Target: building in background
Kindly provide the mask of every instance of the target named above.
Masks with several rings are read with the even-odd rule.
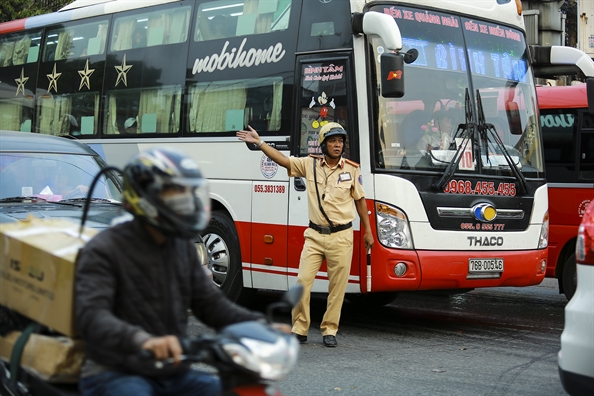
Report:
[[[594,0],[521,0],[522,4],[528,44],[545,46],[554,45],[563,45],[578,48],[594,59]],[[542,84],[557,85],[569,85],[571,81],[558,79],[556,83],[541,81]]]
[[[577,29],[577,48],[587,53],[592,58],[594,58],[594,1],[590,0],[580,0],[578,6]]]
[[[590,0],[522,0],[523,11],[528,43],[534,45],[563,45],[575,47],[587,53],[590,57],[594,58],[594,1]]]

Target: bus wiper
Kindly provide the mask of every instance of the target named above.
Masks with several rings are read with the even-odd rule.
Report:
[[[455,173],[464,152],[476,130],[476,125],[473,120],[473,115],[471,109],[471,103],[468,88],[466,88],[465,101],[465,124],[459,124],[459,125],[453,137],[452,141],[455,142],[455,139],[459,137],[463,138],[463,144],[460,144],[445,170],[441,178],[431,186],[436,190],[443,190],[444,186],[449,182]]]
[[[484,150],[486,157],[486,161],[490,163],[489,156],[489,149],[488,144],[491,140],[488,138],[491,137],[495,143],[497,148],[501,151],[511,171],[516,179],[520,182],[523,194],[528,192],[525,176],[520,171],[505,146],[495,129],[494,125],[486,122],[481,97],[479,92],[477,89],[478,113],[478,132],[479,132],[484,146]]]
[[[32,196],[16,196],[14,197],[8,197],[0,199],[0,203],[14,203],[31,202],[35,202],[39,201],[44,202],[48,202],[43,198]]]
[[[48,201],[44,198],[33,196],[17,196],[13,197],[9,197],[0,199],[0,203],[44,203],[71,206],[81,206],[77,204],[65,201]]]
[[[113,201],[105,198],[98,198],[92,197],[88,200],[92,203],[102,203],[109,204],[120,205],[121,203],[117,201]],[[83,203],[87,201],[87,198],[72,198],[70,199],[57,201],[60,203]]]

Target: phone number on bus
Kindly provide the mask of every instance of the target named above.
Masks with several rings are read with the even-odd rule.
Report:
[[[283,185],[260,184],[255,184],[254,187],[254,192],[257,193],[273,193],[284,194],[285,192],[285,186]]]
[[[516,187],[514,183],[500,183],[496,189],[494,183],[494,182],[477,181],[473,188],[472,181],[464,180],[451,180],[444,189],[444,193],[461,194],[495,195],[506,196],[516,196]]]

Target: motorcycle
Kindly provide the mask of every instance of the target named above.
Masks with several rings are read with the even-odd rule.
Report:
[[[299,349],[299,343],[293,335],[282,332],[272,326],[274,311],[281,309],[290,309],[299,302],[303,289],[299,285],[284,293],[280,301],[271,304],[267,307],[266,314],[267,323],[253,321],[234,324],[226,327],[216,334],[180,339],[183,352],[181,360],[190,363],[202,363],[212,366],[217,370],[225,396],[242,396],[247,395],[260,396],[281,396],[281,392],[269,382],[283,379],[296,365]],[[51,384],[22,369],[16,369],[0,361],[0,396],[75,396],[79,394],[75,385],[63,384]],[[156,368],[173,363],[173,358],[154,362]],[[140,353],[142,358],[153,359],[152,353],[143,349]]]

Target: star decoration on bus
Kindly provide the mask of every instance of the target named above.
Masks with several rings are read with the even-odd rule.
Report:
[[[19,96],[18,95],[20,91],[23,93],[23,97],[25,94],[25,83],[28,81],[29,77],[25,77],[24,74],[24,68],[22,68],[21,74],[20,78],[14,80],[17,84],[17,88],[15,96]]]
[[[132,65],[127,65],[126,62],[126,55],[125,53],[122,62],[123,63],[119,66],[114,66],[114,67],[118,73],[117,79],[116,80],[115,86],[116,88],[119,83],[121,81],[123,82],[126,87],[127,85],[127,73],[132,67]]]
[[[83,70],[79,70],[78,72],[81,78],[81,81],[79,87],[79,91],[81,90],[83,86],[86,86],[90,91],[90,77],[96,69],[89,69],[89,61],[87,58],[86,62],[85,67]]]
[[[48,88],[48,92],[52,92],[51,91],[54,87],[56,94],[58,90],[57,85],[57,81],[61,75],[63,73],[57,73],[56,70],[56,63],[54,63],[53,71],[52,74],[47,74],[47,76],[50,82]]]

